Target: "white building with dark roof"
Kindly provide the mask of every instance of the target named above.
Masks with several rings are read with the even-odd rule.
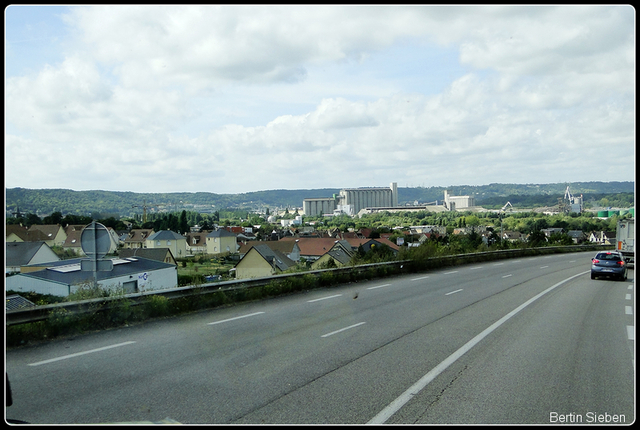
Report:
[[[108,271],[100,271],[96,272],[98,286],[108,291],[117,291],[122,290],[126,293],[132,293],[177,288],[177,269],[176,265],[139,257],[131,257],[129,258],[111,260],[114,266]],[[54,261],[39,270],[12,276],[6,278],[6,290],[18,292],[30,292],[65,297],[75,292],[83,286],[90,285],[94,282],[94,272],[82,270],[81,263],[82,259]]]

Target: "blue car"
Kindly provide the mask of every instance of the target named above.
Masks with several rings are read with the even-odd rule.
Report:
[[[621,281],[627,280],[627,276],[628,270],[627,265],[621,253],[613,251],[609,251],[605,252],[600,252],[592,259],[591,274],[591,279],[596,279],[596,277],[607,277],[620,279]]]

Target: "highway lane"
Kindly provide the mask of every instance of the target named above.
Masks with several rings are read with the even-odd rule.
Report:
[[[15,405],[8,409],[9,417],[36,423],[79,423],[159,420],[167,417],[186,423],[367,423],[420,378],[500,318],[549,287],[589,268],[589,254],[582,253],[485,263],[344,286],[176,318],[8,351],[7,366],[14,390]],[[614,335],[617,326],[627,335],[627,303],[617,312],[616,292],[633,284],[591,280],[584,274],[545,295],[477,344],[397,412],[385,419],[389,422],[548,422],[552,405],[558,414],[598,407],[628,417],[634,394],[627,381],[634,349],[632,342]],[[610,381],[602,395],[616,404],[596,402],[585,394],[581,403],[540,404],[549,389],[531,369],[545,370],[556,362],[580,363],[562,366],[551,376],[562,377],[557,393],[582,392],[595,381]],[[477,397],[492,405],[517,398],[530,403],[535,413],[512,407],[484,408],[465,400],[466,408],[458,407],[460,396]],[[592,313],[599,323],[572,325],[570,321],[591,321]],[[599,366],[606,361],[601,355],[616,362],[618,367]],[[564,322],[569,327],[560,339],[556,335]],[[512,376],[527,375],[527,384]],[[608,348],[596,355],[604,341]],[[504,393],[526,393],[519,397]],[[546,309],[555,309],[561,317]]]

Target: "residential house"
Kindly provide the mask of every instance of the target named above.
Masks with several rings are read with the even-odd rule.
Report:
[[[168,230],[161,230],[150,235],[146,241],[146,248],[168,248],[172,253],[175,258],[183,258],[187,256],[186,245],[186,238],[178,233]]]
[[[273,250],[277,250],[285,255],[290,259],[296,262],[300,260],[300,248],[298,245],[298,241],[286,241],[275,241],[253,242],[241,245],[238,251],[241,258],[254,246],[263,244],[269,247]]]
[[[273,250],[265,244],[258,244],[253,246],[241,260],[235,265],[236,279],[242,279],[259,278],[272,276],[284,272],[290,268],[295,267],[296,263],[279,251]]]
[[[61,247],[66,251],[70,251],[79,256],[84,256],[85,254],[81,246],[81,236],[85,226],[83,225],[68,225],[65,229],[66,234],[66,238],[64,243]]]
[[[548,239],[551,235],[556,234],[560,234],[564,232],[564,229],[562,228],[547,228],[545,229],[541,229],[541,230],[545,235]]]
[[[118,255],[120,259],[124,259],[132,257],[134,258],[139,257],[146,258],[152,260],[159,261],[177,266],[178,264],[169,248],[136,248],[134,249],[123,249],[119,250]]]
[[[400,249],[398,245],[386,238],[366,239],[353,239],[345,239],[352,247],[356,251],[361,245],[364,251],[366,252],[370,251],[373,246],[385,245],[389,247],[393,253],[397,253]]]
[[[206,238],[210,231],[196,231],[194,232],[190,232],[186,234],[186,250],[188,255],[207,254],[207,247]]]
[[[41,270],[22,273],[6,278],[6,289],[18,292],[30,292],[65,297],[76,292],[85,285],[92,285],[95,280],[100,288],[109,291],[124,290],[125,294],[168,289],[177,287],[177,269],[175,265],[139,257],[132,257],[124,259],[112,259],[113,267],[107,271],[97,271],[94,279],[94,272],[82,270],[81,259],[63,260],[46,264]]]
[[[417,243],[420,245],[426,242],[432,238],[438,238],[442,236],[444,236],[434,231],[429,231],[431,232],[424,233],[424,232],[419,234]]]
[[[314,270],[330,267],[343,267],[349,264],[354,254],[354,251],[349,243],[345,240],[342,240],[335,243],[334,246],[317,260],[312,263],[311,268]]]
[[[297,238],[293,237],[284,237],[278,242],[296,242],[300,250],[300,258],[303,258],[308,261],[315,261],[331,249],[338,240],[334,238],[301,237]]]
[[[14,224],[6,225],[6,242],[43,242],[48,240],[48,236],[40,230],[30,230],[25,227],[21,225]]]
[[[523,234],[517,231],[503,231],[502,234],[502,240],[507,241],[513,243],[522,241],[526,240],[526,235]]]
[[[207,254],[218,255],[222,254],[224,255],[238,252],[237,235],[231,232],[230,232],[225,229],[219,229],[214,231],[213,231],[206,236],[206,240]]]
[[[241,233],[237,234],[237,241],[243,243],[245,243],[249,241],[253,241],[258,240],[258,235],[252,232],[243,232],[245,233]]]
[[[58,257],[44,241],[39,242],[6,242],[5,265],[5,270],[6,274],[11,274],[21,272],[23,267],[30,265],[60,261],[60,257]]]
[[[68,225],[63,229],[65,230],[66,238],[62,246],[63,249],[71,251],[80,256],[86,255],[82,249],[81,242],[82,233],[87,226],[85,225]],[[107,253],[110,254],[115,253],[119,247],[119,237],[116,231],[111,227],[106,227],[110,240],[110,247]]]
[[[142,248],[146,247],[146,242],[149,236],[154,233],[154,229],[131,229],[126,236],[122,242],[123,249],[124,248],[132,249],[137,248]]]
[[[29,231],[39,231],[45,234],[47,238],[45,241],[50,247],[59,246],[61,247],[64,243],[66,238],[66,234],[63,227],[58,224],[54,225],[32,225],[29,229]]]
[[[300,249],[300,257],[310,261],[316,261],[331,249],[338,242],[345,242],[349,244],[352,250],[356,250],[362,245],[365,252],[369,251],[371,247],[383,244],[388,246],[394,252],[399,252],[399,247],[388,239],[384,238],[371,239],[361,238],[350,238],[339,240],[332,238],[319,238],[307,237],[291,238],[287,237],[280,240],[280,242],[289,241],[296,241]]]
[[[568,230],[567,235],[572,238],[573,243],[578,244],[580,244],[585,241],[586,237],[582,230]]]
[[[605,245],[609,245],[616,244],[616,231],[610,232],[598,231],[600,232],[591,232],[587,240],[592,243],[596,243]]]

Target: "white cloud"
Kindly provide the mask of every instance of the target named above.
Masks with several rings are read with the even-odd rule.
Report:
[[[329,7],[216,7],[116,7],[72,7],[64,20],[71,31],[61,63],[43,64],[37,73],[6,77],[6,156],[14,161],[5,165],[7,186],[154,191],[244,192],[261,189],[375,186],[391,182],[433,185],[502,182],[548,182],[572,180],[634,180],[634,158],[612,170],[600,168],[619,161],[617,155],[601,152],[602,144],[617,145],[621,151],[634,152],[635,51],[633,9],[626,7]],[[458,52],[460,68],[439,71],[437,64],[421,70],[414,65],[437,60],[444,50]],[[448,82],[436,91],[422,92],[429,81]],[[388,67],[380,58],[406,62]],[[402,56],[386,55],[400,46],[405,50]],[[39,157],[25,158],[25,152]]]

